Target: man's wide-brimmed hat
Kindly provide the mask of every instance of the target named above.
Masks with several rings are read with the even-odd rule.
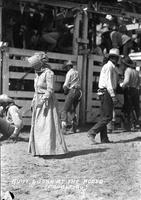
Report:
[[[132,61],[129,56],[125,56],[127,57],[123,57],[121,60],[121,63],[123,63],[127,66],[133,68],[135,68],[135,64],[136,66],[135,62]]]
[[[64,65],[63,67],[72,66],[73,64],[71,60],[68,60]]]
[[[110,56],[115,56],[119,57],[120,56],[119,51],[120,50],[116,48],[112,48],[111,50],[110,48],[109,55]]]
[[[7,103],[14,103],[14,100],[7,95],[6,94],[2,94],[1,96],[0,94],[0,104]]]

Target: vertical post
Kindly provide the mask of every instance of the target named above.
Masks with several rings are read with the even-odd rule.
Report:
[[[82,85],[82,90],[83,94],[80,107],[81,113],[80,117],[80,121],[81,123],[85,123],[86,119],[86,104],[87,100],[86,102],[87,94],[86,90],[87,82],[87,76],[86,78],[87,74],[87,53],[84,53],[83,58],[83,62],[82,69],[83,67],[82,74],[82,83],[81,87]],[[88,33],[88,16],[86,10],[83,15],[83,27],[82,38],[84,41],[87,41]],[[82,48],[84,48],[84,52],[86,52],[85,50],[87,50],[87,42],[86,42],[82,45],[85,46]]]
[[[2,94],[2,52],[0,48],[0,94]],[[2,0],[0,0],[0,41],[2,41]]]
[[[2,52],[3,58],[3,63],[2,61],[3,65],[2,76],[3,74],[2,79],[2,92],[8,95],[9,95],[9,65],[8,61],[9,55],[9,51],[4,51]]]
[[[79,28],[81,16],[80,12],[78,12],[75,18],[74,26],[73,39],[73,55],[78,55],[78,49],[79,45],[78,44],[79,32]]]

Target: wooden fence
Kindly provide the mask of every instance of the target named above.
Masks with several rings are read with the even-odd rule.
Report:
[[[31,119],[31,112],[30,107],[34,92],[34,72],[29,66],[27,60],[28,57],[32,56],[35,52],[35,51],[12,48],[9,48],[7,52],[3,52],[2,58],[3,56],[2,63],[2,82],[1,80],[2,86],[2,93],[8,94],[11,98],[12,97],[19,106],[22,106],[22,110],[24,122],[25,125],[30,125]],[[81,74],[82,64],[82,56],[77,56],[65,54],[53,53],[49,52],[48,55],[49,59],[49,63],[52,67],[53,70],[55,74],[55,91],[59,104],[59,108],[60,112],[63,104],[64,104],[65,96],[63,92],[62,86],[65,79],[66,71],[62,67],[64,63],[64,61],[69,60],[74,61],[78,67],[78,68],[79,69]],[[24,76],[26,72],[29,72],[27,76],[23,79],[22,80],[23,74]]]
[[[24,122],[25,125],[30,125],[31,119],[31,115],[30,106],[34,91],[34,86],[33,82],[34,76],[34,70],[30,71],[31,69],[28,64],[27,58],[33,55],[35,51],[12,48],[9,48],[8,51],[2,53],[2,70],[1,68],[2,78],[1,83],[2,93],[6,93],[11,97],[15,99],[15,101],[18,105],[22,106],[22,110]],[[100,112],[100,102],[97,96],[97,92],[99,77],[100,72],[102,67],[103,57],[95,55],[90,55],[88,58],[88,65],[86,77],[86,84],[87,88],[83,95],[83,97],[86,92],[86,96],[82,98],[86,98],[86,108],[85,117],[87,123],[93,123],[99,120]],[[65,96],[63,92],[62,86],[65,79],[66,71],[62,67],[65,60],[71,60],[75,62],[78,68],[81,78],[83,73],[83,56],[78,56],[65,54],[53,53],[49,52],[48,55],[49,59],[49,63],[52,67],[55,74],[55,91],[59,104],[59,110],[61,111],[63,105],[65,100]],[[120,119],[121,109],[123,102],[123,96],[120,89],[118,93],[118,98],[121,103],[118,103],[116,107],[116,115],[117,123],[120,124]],[[136,59],[132,54],[133,60],[137,60],[137,63],[140,68],[140,74],[141,72],[141,57]],[[27,76],[23,79],[21,79],[26,72],[29,72]],[[79,107],[77,113],[80,114]],[[141,103],[141,96],[140,98],[140,105]]]
[[[96,93],[97,93],[99,77],[102,65],[103,60],[103,56],[91,55],[88,60],[88,66],[87,85],[87,104],[86,117],[86,121],[89,122],[96,122],[99,120],[100,112],[100,108],[99,110],[100,104],[100,102]],[[116,115],[116,122],[118,126],[121,126],[121,120],[120,116],[121,114],[121,110],[124,100],[123,96],[122,91],[119,87],[117,96],[119,100],[119,102],[116,107],[115,109]],[[137,64],[138,63],[141,67],[141,56],[140,58],[140,62],[138,58]],[[141,106],[141,95],[140,97],[140,108]],[[134,60],[135,62],[135,58],[134,56]]]

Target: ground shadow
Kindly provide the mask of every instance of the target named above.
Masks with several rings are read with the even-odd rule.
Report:
[[[124,143],[133,142],[137,142],[141,141],[141,137],[138,137],[130,139],[126,140],[123,140],[115,141],[114,144],[119,143]]]
[[[70,158],[78,156],[91,154],[95,153],[104,152],[108,150],[110,148],[96,148],[94,149],[87,149],[72,151],[68,152],[67,154],[55,155],[49,156],[51,155],[47,156],[38,156],[43,158],[46,159],[63,159]]]
[[[7,144],[11,143],[24,142],[29,142],[29,138],[27,137],[28,138],[18,137],[16,141],[13,140],[6,137],[4,137],[0,138],[1,145],[2,144]]]
[[[24,138],[22,137],[18,137],[17,142],[29,142],[29,138],[28,137]]]

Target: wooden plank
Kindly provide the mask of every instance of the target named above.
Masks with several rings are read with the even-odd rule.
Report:
[[[20,67],[24,67],[27,68],[25,67],[30,68],[30,66],[28,62],[29,61],[19,60],[13,59],[9,59],[8,62],[9,67],[10,66]]]
[[[26,98],[24,99],[28,98],[31,98],[32,99],[34,95],[34,92],[28,91],[8,91],[8,95],[13,98]],[[55,93],[57,99],[65,99],[65,95],[61,93]]]
[[[2,61],[2,54],[0,50],[0,94],[2,94],[2,77],[3,73],[2,75],[3,68]]]
[[[0,41],[2,41],[2,26],[3,28],[2,23],[2,0],[0,0]]]
[[[89,54],[89,59],[93,59],[94,61],[101,62],[102,64],[103,60],[103,56],[95,55],[96,54],[91,54],[90,56]]]
[[[79,47],[78,42],[79,41],[77,41],[79,37],[79,33],[80,21],[82,16],[81,16],[80,12],[77,12],[74,22],[74,26],[73,37],[73,55],[78,55],[78,45]]]
[[[101,71],[101,67],[96,65],[94,65],[93,68],[93,72],[100,72]]]
[[[30,66],[28,62],[27,61],[10,59],[8,61],[9,66],[22,67],[26,68],[30,68]],[[67,70],[63,69],[63,64],[58,63],[54,63],[50,62],[49,63],[51,66],[52,70],[58,70],[65,71]]]
[[[39,52],[41,51],[35,51],[24,49],[13,48],[9,48],[9,54],[12,55],[26,57],[24,56],[29,57],[33,55],[35,54],[33,53]],[[77,61],[77,56],[69,54],[63,54],[51,52],[48,52],[47,54],[49,58],[53,59],[64,60],[68,60]]]
[[[28,91],[30,92],[26,91],[8,91],[8,95],[13,98],[31,98],[32,99],[34,95],[34,92]]]
[[[82,4],[75,2],[64,1],[60,0],[62,1],[58,0],[54,1],[50,0],[25,0],[23,1],[26,2],[32,3],[30,2],[35,3],[40,3],[48,5],[55,7],[67,8],[72,9],[72,8],[76,8],[80,9],[80,5],[81,7],[82,8],[87,6],[87,4],[81,3]],[[23,0],[19,0],[22,2]]]
[[[36,53],[37,51],[25,49],[15,48],[11,47],[13,48],[9,48],[9,55],[22,56],[24,59],[25,55],[27,57],[34,55],[35,51]]]
[[[89,57],[88,64],[88,75],[87,82],[88,80],[87,85],[87,109],[86,107],[87,111],[86,116],[86,121],[89,122],[90,120],[91,115],[90,111],[91,113],[92,103],[92,93],[93,95],[92,91],[92,87],[93,75],[93,67],[92,69],[93,63],[93,59],[90,59]]]
[[[3,89],[2,87],[2,93],[8,94],[9,84],[9,71],[8,60],[8,56],[7,52],[3,52],[3,71],[2,78],[3,76],[2,85]]]
[[[83,71],[82,66],[83,57],[82,56],[78,56],[77,61],[77,69],[79,73],[80,79],[80,84],[82,87],[82,69]],[[81,117],[80,117],[82,113],[81,110],[82,112],[81,104],[81,100],[76,109],[76,113],[79,120],[80,123],[81,121]]]
[[[22,75],[25,75],[25,72],[21,73],[23,72],[9,72],[9,78],[14,79],[20,79],[24,76]],[[33,73],[29,73],[24,79],[25,80],[34,80],[35,76]]]

